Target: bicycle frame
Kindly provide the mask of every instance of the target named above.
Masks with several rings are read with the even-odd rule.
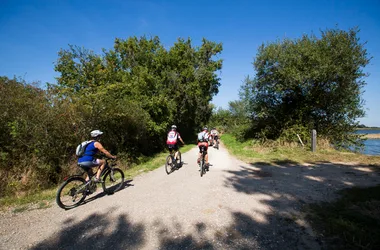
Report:
[[[56,201],[59,206],[64,209],[70,209],[77,206],[84,201],[87,195],[94,193],[97,189],[97,185],[101,181],[94,181],[95,174],[92,168],[80,168],[83,172],[79,174],[68,176],[64,178],[64,181],[58,189],[56,197]],[[116,163],[109,163],[107,158],[106,161],[105,166],[101,173],[103,191],[107,194],[111,194],[121,189],[123,185],[124,181],[124,174],[122,170],[116,167]],[[87,173],[90,181],[86,181],[82,174]],[[100,166],[97,169],[98,172]]]

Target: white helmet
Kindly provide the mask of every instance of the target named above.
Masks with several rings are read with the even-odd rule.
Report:
[[[176,125],[172,125],[171,128],[173,129],[177,129],[177,126]]]
[[[99,130],[95,130],[91,131],[91,137],[98,137],[98,136],[103,134],[103,132]]]

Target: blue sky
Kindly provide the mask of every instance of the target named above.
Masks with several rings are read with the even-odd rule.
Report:
[[[131,36],[157,36],[168,49],[179,37],[192,39],[194,45],[200,44],[202,38],[223,43],[223,51],[219,58],[224,60],[223,68],[220,73],[221,83],[219,94],[214,98],[213,103],[224,108],[228,108],[228,102],[238,99],[239,88],[246,75],[254,75],[252,64],[259,44],[285,38],[296,38],[306,33],[313,33],[319,35],[320,30],[337,27],[346,30],[355,26],[359,27],[361,41],[367,41],[366,49],[373,58],[365,71],[371,74],[366,80],[367,84],[364,95],[367,116],[359,121],[368,126],[380,126],[380,86],[379,82],[380,72],[380,0],[344,0],[294,1],[274,0],[270,1],[240,0],[232,0],[152,1],[110,0],[106,1],[86,0],[77,1],[35,0],[24,1],[10,0],[0,0],[0,75],[21,77],[28,82],[37,81],[54,83],[57,74],[54,70],[54,63],[57,59],[57,52],[62,48],[68,48],[68,44],[78,45],[100,53],[102,48],[111,49],[115,38],[127,38]]]

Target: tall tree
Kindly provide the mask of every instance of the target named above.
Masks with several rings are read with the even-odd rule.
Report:
[[[100,121],[105,106],[118,107],[120,103],[130,103],[124,107],[123,114],[130,114],[129,110],[133,107],[141,110],[143,117],[145,139],[150,145],[161,147],[163,141],[162,137],[172,122],[179,125],[185,136],[191,136],[195,129],[208,120],[211,113],[209,103],[217,92],[220,84],[216,72],[221,69],[222,60],[213,60],[222,51],[222,45],[203,39],[201,47],[193,47],[190,39],[180,39],[169,49],[165,49],[158,37],[149,38],[143,37],[131,37],[125,40],[115,39],[114,50],[103,50],[104,55],[97,55],[83,48],[72,46],[67,50],[61,50],[59,59],[56,65],[56,71],[62,73],[58,79],[58,92],[63,98],[68,98],[82,108],[84,122],[80,123],[92,126],[105,123],[116,115],[121,122],[123,116],[110,111],[105,121]],[[131,116],[128,120],[135,120]],[[128,138],[136,141],[137,139]]]
[[[314,35],[303,35],[300,39],[279,41],[260,45],[254,64],[256,75],[253,79],[246,79],[243,89],[246,94],[244,99],[249,102],[249,107],[253,130],[264,132],[265,136],[274,139],[279,137],[283,130],[295,126],[302,127],[308,130],[315,128],[319,134],[327,137],[337,144],[353,142],[355,136],[350,133],[358,125],[357,119],[364,116],[362,93],[365,83],[364,79],[366,75],[363,71],[364,67],[369,63],[370,59],[364,47],[365,43],[360,43],[357,27],[346,31],[335,29],[322,30],[320,38]]]

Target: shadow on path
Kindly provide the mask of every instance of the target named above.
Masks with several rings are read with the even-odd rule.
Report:
[[[103,191],[98,193],[93,196],[89,196],[78,206],[82,206],[87,204],[95,200],[103,197],[107,195],[113,195],[121,191],[127,187],[132,186],[134,186],[135,185],[130,183],[134,180],[132,179],[129,180],[125,180],[121,188],[121,189],[116,192],[113,191],[115,190],[111,190],[117,188],[115,187],[111,187],[110,189],[111,193],[109,194],[108,194]],[[76,207],[69,209],[65,209],[68,210],[75,209]],[[99,187],[98,188],[99,190]]]
[[[289,249],[293,247],[301,249],[316,249],[325,247],[324,236],[314,234],[308,222],[304,217],[305,205],[318,202],[331,202],[339,197],[339,190],[358,186],[362,187],[380,184],[380,166],[368,165],[361,165],[339,164],[328,162],[319,162],[311,164],[300,165],[291,161],[278,161],[271,164],[260,162],[238,167],[234,170],[227,170],[227,176],[224,183],[225,187],[233,189],[238,192],[260,199],[260,203],[267,205],[272,212],[264,214],[267,225],[263,227],[257,224],[252,215],[234,214],[237,225],[243,227],[240,231],[245,239],[251,238],[256,228],[261,236],[266,230],[268,235],[272,235],[272,243],[266,244],[270,239],[261,238],[259,242],[261,246],[265,245],[271,249],[282,248]]]
[[[144,226],[141,224],[134,224],[130,222],[127,215],[120,215],[116,220],[110,218],[107,213],[101,214],[92,214],[79,223],[74,223],[70,220],[65,221],[61,231],[58,235],[53,235],[31,249],[125,249],[138,248],[143,244],[144,240],[143,234],[144,230]]]

